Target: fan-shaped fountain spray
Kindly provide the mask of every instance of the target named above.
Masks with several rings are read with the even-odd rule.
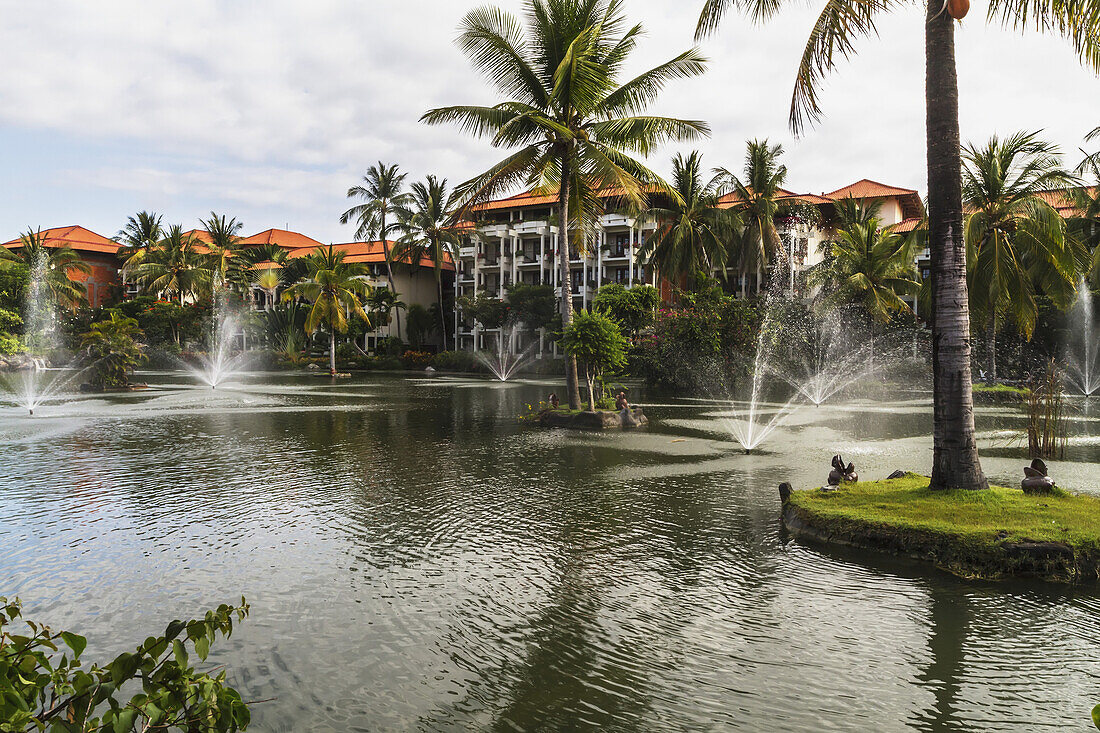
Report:
[[[246,370],[247,355],[244,351],[234,354],[234,343],[237,335],[240,331],[240,322],[229,300],[229,294],[223,283],[219,280],[213,287],[210,341],[208,353],[199,357],[199,365],[186,364],[186,368],[195,378],[213,390],[232,377],[242,373]]]
[[[483,350],[475,352],[475,357],[490,370],[496,379],[502,382],[506,382],[524,366],[532,360],[535,344],[531,344],[516,352],[517,330],[514,326],[509,329],[507,337],[503,328],[498,332],[496,347],[490,350]]]

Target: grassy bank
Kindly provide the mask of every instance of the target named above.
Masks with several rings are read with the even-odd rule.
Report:
[[[794,492],[784,506],[784,522],[794,532],[823,541],[858,546],[919,557],[965,577],[995,578],[1026,574],[1066,582],[1096,581],[1100,567],[1100,499],[1061,492],[1046,496],[1025,495],[1021,490],[997,487],[981,492],[954,491],[934,492],[928,489],[928,478],[910,474],[904,478],[847,485],[834,492],[812,491]]]

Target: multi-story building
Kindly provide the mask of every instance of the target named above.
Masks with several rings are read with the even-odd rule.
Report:
[[[59,248],[67,246],[74,250],[90,268],[90,273],[72,272],[70,277],[85,286],[89,305],[96,307],[112,302],[120,297],[122,285],[120,275],[121,263],[117,255],[120,245],[116,242],[80,226],[75,225],[42,230],[39,234],[43,246],[50,248]],[[13,250],[20,250],[23,245],[20,237],[4,243],[3,247]]]
[[[552,285],[556,296],[561,297],[561,271],[558,247],[558,228],[554,217],[555,198],[526,192],[477,206],[470,232],[460,250],[455,275],[455,295],[503,298],[512,283]],[[569,281],[563,284],[571,290],[575,309],[588,308],[601,284],[620,283],[628,288],[643,283],[660,287],[665,298],[672,290],[655,270],[636,256],[640,247],[659,225],[654,219],[616,213],[615,198],[608,195],[606,212],[600,219],[594,235],[583,252],[569,251]],[[818,208],[817,222],[791,217],[776,222],[790,263],[790,281],[793,289],[798,273],[822,261],[821,244],[828,239],[835,220],[835,203],[846,198],[878,202],[881,223],[911,229],[923,218],[923,205],[917,192],[864,179],[831,192],[818,195],[780,191],[781,199],[803,203]],[[500,335],[499,330],[484,328],[459,310],[455,314],[455,342],[459,348],[474,349],[492,348]],[[728,271],[724,280],[731,293],[753,295],[757,287],[756,272]],[[739,200],[736,194],[729,194],[720,199],[723,206],[735,207]],[[543,334],[539,334],[539,354],[550,348]],[[509,341],[512,349],[526,345]]]

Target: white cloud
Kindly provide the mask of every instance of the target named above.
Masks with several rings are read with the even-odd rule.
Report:
[[[158,0],[3,2],[4,23],[0,34],[0,141],[13,130],[45,131],[59,140],[87,140],[87,155],[69,156],[63,172],[100,199],[114,191],[149,192],[148,201],[201,198],[220,210],[237,207],[267,216],[283,207],[321,229],[317,236],[338,238],[344,190],[375,159],[398,162],[415,176],[434,171],[457,181],[492,163],[501,153],[450,128],[427,128],[416,121],[428,107],[495,100],[452,43],[461,13],[481,0],[266,1]],[[786,123],[792,80],[815,9],[792,6],[766,27],[754,26],[733,14],[703,48],[713,61],[706,77],[672,85],[655,111],[710,121],[715,137],[701,144],[709,164],[739,167],[745,138],[767,136],[787,145],[792,188],[829,190],[863,176],[924,189],[922,12],[915,6],[881,22],[881,38],[861,41],[858,56],[842,65],[822,93],[826,120],[798,141],[789,136]],[[1043,128],[1066,149],[1074,152],[1083,133],[1100,123],[1100,82],[1080,67],[1063,41],[988,29],[977,6],[957,33],[964,138],[983,139],[993,132]],[[629,0],[626,10],[649,30],[635,57],[636,71],[689,47],[699,1]],[[653,164],[662,170],[670,151],[662,151]],[[124,151],[104,161],[104,145]],[[505,0],[501,6],[518,10],[520,0]]]

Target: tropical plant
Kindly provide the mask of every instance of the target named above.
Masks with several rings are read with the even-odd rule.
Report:
[[[87,304],[87,293],[84,284],[73,276],[91,274],[91,267],[68,245],[48,246],[42,232],[28,229],[20,238],[20,247],[14,251],[0,246],[0,271],[7,271],[22,263],[30,274],[29,287],[33,287],[37,274],[41,273],[41,284],[50,295],[57,306],[69,311],[74,311],[82,305]]]
[[[120,250],[119,256],[124,261],[137,252],[148,249],[156,245],[161,239],[163,235],[162,215],[153,212],[141,211],[135,215],[128,217],[127,222],[114,239],[128,249],[124,251]]]
[[[740,218],[741,231],[735,242],[735,260],[741,274],[741,293],[745,296],[747,275],[751,271],[755,271],[757,292],[761,287],[761,272],[775,259],[787,260],[781,237],[776,226],[776,219],[790,212],[800,202],[790,198],[782,189],[788,173],[786,166],[778,162],[784,151],[781,145],[755,139],[748,141],[743,171],[741,177],[725,169],[718,169],[719,180],[735,194],[736,200],[733,209]]]
[[[965,244],[963,240],[959,106],[954,34],[956,18],[965,15],[969,2],[927,2],[925,24],[927,165],[929,186],[928,233],[932,267],[932,345],[934,370],[933,464],[930,483],[933,488],[983,489],[989,487],[978,458],[974,427]],[[855,40],[876,33],[875,20],[885,13],[910,5],[892,0],[827,0],[812,30],[797,73],[790,112],[790,126],[796,133],[822,116],[817,91],[824,77],[835,69],[838,60],[849,58],[855,51]],[[1029,27],[1063,36],[1091,69],[1100,72],[1100,6],[1092,2],[1048,0],[990,0],[986,20],[1021,30]],[[726,10],[733,5],[744,9],[756,20],[767,20],[784,4],[780,0],[705,0],[696,33],[700,37],[715,30]]]
[[[521,283],[514,283],[508,288],[505,300],[513,321],[523,323],[526,328],[535,330],[553,327],[558,319],[558,312],[554,289],[551,285],[537,285]]]
[[[653,323],[656,309],[660,302],[660,293],[655,287],[648,285],[638,285],[628,289],[617,283],[610,283],[599,288],[593,301],[593,309],[604,314],[619,323],[626,336],[635,336],[644,328]]]
[[[595,410],[595,387],[597,382],[601,380],[605,372],[622,368],[626,362],[626,350],[628,343],[622,334],[619,324],[602,313],[596,312],[580,311],[576,315],[572,323],[564,329],[561,343],[564,351],[575,358],[584,365],[584,372],[588,390],[588,410]]]
[[[413,304],[408,307],[406,318],[407,331],[410,345],[420,348],[438,325],[435,315],[421,304]]]
[[[370,291],[365,302],[369,309],[369,321],[380,326],[389,326],[394,311],[407,310],[407,304],[399,299],[393,290],[388,288],[376,287]]]
[[[825,259],[807,272],[807,284],[812,287],[821,286],[826,292],[823,301],[829,308],[851,303],[858,304],[867,315],[870,334],[871,359],[874,360],[874,340],[876,324],[886,324],[897,312],[912,312],[901,296],[914,295],[921,289],[914,262],[919,238],[896,232],[894,226],[883,227],[877,218],[878,204],[869,206],[870,215],[857,218],[838,230],[834,239],[821,245]]]
[[[1088,266],[1089,281],[1093,288],[1100,288],[1100,151],[1084,159],[1077,171],[1088,178],[1086,185],[1077,186],[1069,192],[1068,196],[1075,210],[1067,222],[1067,227],[1072,236],[1091,252],[1091,260]],[[1100,135],[1100,127],[1091,134],[1095,136]]]
[[[177,299],[182,306],[188,298],[196,298],[202,293],[208,291],[213,278],[213,271],[207,258],[200,250],[196,241],[188,234],[184,233],[180,225],[173,225],[168,230],[165,237],[154,246],[136,253],[126,262],[123,271],[143,285],[146,290],[159,296]]]
[[[481,324],[482,328],[491,330],[502,328],[511,321],[511,315],[508,303],[500,299],[481,292],[474,296],[460,296],[456,304],[463,313]]]
[[[146,358],[141,345],[137,340],[142,335],[137,320],[127,317],[116,311],[110,311],[110,318],[92,323],[89,331],[81,335],[81,347],[87,354],[89,361],[90,384],[97,390],[126,387],[129,383],[129,376]]]
[[[401,232],[401,237],[395,244],[390,255],[396,261],[409,263],[415,269],[425,259],[431,262],[437,284],[437,297],[439,324],[443,350],[447,349],[447,329],[444,310],[442,271],[445,265],[457,261],[460,238],[459,230],[451,221],[448,209],[447,180],[428,175],[424,182],[417,182],[412,185],[409,205],[397,208],[397,231]]]
[[[355,235],[358,240],[368,241],[376,235],[381,242],[387,269],[387,280],[390,290],[396,292],[388,237],[396,221],[395,214],[397,209],[411,205],[410,195],[401,191],[407,174],[399,172],[399,165],[388,166],[379,161],[376,165],[372,165],[363,177],[362,184],[348,188],[347,199],[360,199],[364,201],[346,210],[340,217],[341,225],[353,220],[357,226]],[[398,335],[400,338],[400,319],[398,319]]]
[[[730,247],[740,228],[740,219],[734,210],[719,206],[719,188],[724,176],[718,175],[705,182],[702,176],[702,159],[698,151],[694,151],[685,158],[678,153],[673,159],[672,187],[677,195],[663,197],[662,205],[651,206],[646,214],[657,221],[658,227],[638,249],[637,256],[640,261],[653,265],[667,278],[674,281],[684,278],[693,279],[698,272],[710,273],[718,269],[724,278]]]
[[[608,192],[638,210],[646,208],[647,188],[661,179],[631,155],[647,155],[664,141],[694,139],[710,132],[705,123],[640,114],[670,80],[700,75],[706,61],[694,48],[622,84],[619,79],[642,31],[639,24],[626,29],[621,0],[526,0],[527,29],[511,14],[494,7],[481,7],[465,15],[458,41],[460,48],[506,100],[494,106],[454,106],[431,110],[420,119],[430,124],[455,123],[475,137],[489,136],[495,148],[520,148],[486,171],[456,188],[456,219],[475,205],[521,184],[555,198],[559,224],[557,249],[562,284],[570,282],[570,242],[582,250],[604,208]],[[571,408],[579,408],[580,399],[575,358],[566,358],[566,389]],[[561,287],[562,325],[571,324],[573,309],[571,288]]]
[[[1061,165],[1057,147],[1038,139],[1038,133],[1018,132],[1003,140],[994,135],[985,146],[967,145],[963,151],[963,202],[966,209],[964,236],[967,246],[968,286],[971,314],[975,322],[986,324],[990,383],[997,377],[996,336],[1004,315],[1010,315],[1021,333],[1030,339],[1038,316],[1037,290],[1047,294],[1059,308],[1067,308],[1075,296],[1079,268],[1085,267],[1088,252],[1072,236],[1066,237],[1066,224],[1047,197],[1052,189],[1071,188],[1077,181]]]
[[[162,636],[150,636],[132,652],[124,652],[107,664],[86,663],[82,658],[88,640],[72,631],[56,631],[46,624],[25,619],[19,599],[0,598],[0,730],[22,733],[49,731],[60,733],[136,733],[140,731],[185,731],[199,733],[245,730],[251,720],[248,708],[238,692],[226,684],[226,672],[200,673],[191,665],[190,654],[205,662],[212,642],[232,634],[234,616],[242,621],[250,609],[243,597],[239,606],[221,605],[200,619],[170,622]]]
[[[241,292],[247,292],[249,275],[247,264],[242,262],[240,240],[239,234],[244,225],[235,218],[228,218],[224,215],[219,215],[212,211],[209,219],[200,220],[209,237],[208,247],[214,287],[231,283]]]
[[[369,295],[371,289],[365,279],[369,271],[361,264],[344,262],[345,252],[335,250],[330,246],[316,248],[308,257],[307,264],[308,272],[307,279],[292,285],[284,291],[282,298],[285,302],[301,298],[311,303],[305,322],[305,330],[311,334],[326,326],[330,333],[329,363],[331,376],[336,375],[336,335],[347,331],[349,315],[355,315],[365,320],[369,320],[362,301]]]

